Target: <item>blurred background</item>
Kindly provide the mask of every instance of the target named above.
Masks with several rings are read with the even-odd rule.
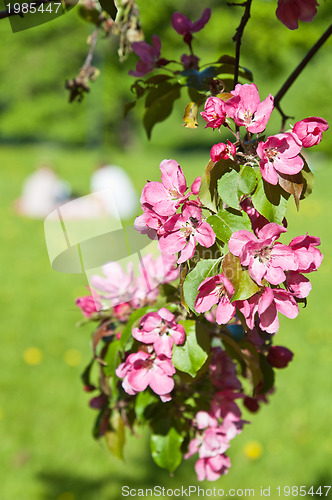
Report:
[[[87,294],[85,276],[55,273],[51,268],[45,243],[43,221],[20,216],[15,212],[15,200],[20,196],[23,182],[39,165],[47,163],[81,195],[89,193],[90,177],[97,164],[104,160],[123,166],[139,193],[147,180],[160,180],[158,165],[165,158],[174,158],[180,163],[189,182],[201,174],[209,158],[209,148],[221,138],[210,130],[204,131],[202,121],[196,131],[181,127],[184,107],[189,99],[184,96],[176,103],[171,117],[153,130],[152,139],[148,142],[140,122],[143,112],[142,102],[123,120],[123,104],[133,98],[129,87],[134,80],[127,72],[135,66],[137,58],[132,54],[123,65],[118,62],[116,39],[99,40],[94,64],[102,71],[82,103],[69,104],[64,82],[76,75],[87,54],[86,40],[94,27],[81,20],[75,7],[71,12],[45,25],[13,34],[8,19],[0,21],[1,50],[0,65],[0,139],[1,273],[0,428],[0,500],[108,500],[120,498],[123,484],[138,488],[159,485],[172,488],[197,484],[193,459],[183,463],[172,477],[155,465],[149,454],[148,435],[144,432],[139,440],[128,436],[124,464],[111,457],[103,441],[95,442],[90,434],[96,412],[88,407],[89,396],[83,392],[79,375],[90,359],[91,326],[75,328],[82,316],[74,303],[76,296]],[[320,271],[311,277],[313,288],[307,306],[295,320],[282,319],[277,342],[295,352],[294,360],[286,370],[277,373],[276,392],[256,416],[244,412],[244,418],[252,421],[232,443],[230,454],[232,467],[228,476],[202,486],[224,488],[255,488],[257,496],[261,486],[271,486],[271,498],[278,498],[276,486],[322,486],[332,484],[332,379],[331,274],[332,258],[331,191],[332,179],[331,158],[332,136],[329,130],[319,146],[308,152],[309,164],[317,176],[313,194],[302,203],[299,215],[291,201],[288,208],[289,238],[306,232],[321,237],[324,260]],[[327,27],[332,13],[331,2],[322,1],[316,19],[292,33],[275,18],[276,1],[254,0],[251,21],[246,29],[240,63],[251,69],[262,100],[269,93],[276,94],[285,79]],[[291,123],[309,116],[320,116],[332,122],[332,87],[331,40],[329,40],[306,68],[282,101],[283,111],[292,116]],[[199,0],[138,0],[142,25],[147,42],[155,32],[162,40],[164,57],[179,57],[185,50],[180,37],[170,27],[171,14],[178,9],[195,21],[204,8]],[[203,5],[213,8],[211,20],[194,42],[195,50],[204,62],[211,62],[221,55],[235,53],[231,39],[243,10],[229,7],[224,0],[211,0]],[[276,133],[280,127],[280,117],[275,110],[267,132]]]

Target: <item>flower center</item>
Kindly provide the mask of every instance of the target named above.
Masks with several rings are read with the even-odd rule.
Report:
[[[246,110],[244,114],[244,122],[248,124],[250,124],[252,121],[252,112],[251,114],[250,110]]]
[[[265,150],[266,158],[267,156],[268,160],[273,162],[276,157],[278,156],[278,152],[277,148],[270,148]]]
[[[260,263],[266,264],[270,261],[271,255],[271,250],[272,248],[268,246],[263,246],[261,249],[256,251],[254,257],[259,259]]]
[[[221,284],[216,287],[216,294],[220,299],[224,296],[226,292],[225,288],[223,284]]]

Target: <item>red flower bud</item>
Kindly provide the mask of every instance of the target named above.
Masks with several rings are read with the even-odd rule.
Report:
[[[285,368],[293,358],[293,354],[290,350],[285,347],[281,346],[272,346],[269,351],[269,353],[267,357],[267,359],[271,366],[278,368]]]

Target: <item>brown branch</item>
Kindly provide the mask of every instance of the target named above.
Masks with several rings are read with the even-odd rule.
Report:
[[[280,102],[283,97],[309,62],[317,52],[324,43],[325,43],[332,33],[332,23],[324,33],[309,51],[303,59],[295,69],[290,75],[280,89],[274,98],[274,102],[275,108],[277,108],[282,117],[282,132],[285,126],[285,123],[290,116],[286,115],[282,110],[280,106]]]
[[[236,42],[236,54],[235,58],[234,79],[234,88],[238,81],[239,72],[240,56],[240,51],[243,33],[247,23],[250,17],[250,11],[252,0],[247,0],[245,4],[245,11],[243,15],[239,25],[233,38],[233,41]]]

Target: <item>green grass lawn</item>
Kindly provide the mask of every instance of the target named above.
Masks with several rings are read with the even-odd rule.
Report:
[[[41,158],[48,158],[55,164],[60,175],[70,181],[75,190],[83,194],[87,193],[89,176],[99,157],[99,153],[82,149],[63,149],[46,145],[42,147],[0,147],[1,180],[0,191],[2,244],[0,248],[2,267],[1,287],[0,416],[0,500],[112,500],[121,498],[121,486],[126,485],[137,488],[159,485],[171,488],[198,484],[191,460],[182,464],[172,477],[155,465],[149,455],[147,433],[139,439],[129,437],[124,464],[110,456],[103,442],[94,441],[90,432],[95,414],[88,406],[88,395],[81,389],[80,374],[90,358],[90,327],[74,328],[81,315],[74,304],[75,297],[85,293],[85,281],[83,275],[58,274],[50,266],[44,239],[43,221],[18,218],[13,209],[13,200],[19,196],[21,183]],[[304,201],[299,215],[291,202],[289,210],[289,241],[294,235],[307,233],[322,236],[322,250],[325,256],[321,270],[312,276],[313,290],[306,307],[295,320],[282,319],[277,341],[295,352],[294,362],[286,370],[278,372],[276,393],[257,415],[244,414],[252,423],[233,441],[231,451],[232,467],[229,474],[215,483],[199,484],[205,487],[255,489],[258,497],[261,486],[271,486],[271,498],[278,498],[276,486],[315,486],[331,484],[332,442],[331,368],[332,364],[331,286],[330,281],[332,261],[331,189],[332,171],[326,159],[316,154],[310,159],[317,176],[313,195]],[[126,153],[108,151],[111,161],[124,166],[132,176],[137,190],[141,190],[146,179],[157,180],[159,175],[157,167],[160,161],[171,156],[165,147],[153,145],[148,148],[144,144]],[[207,152],[198,150],[191,154],[180,149],[172,154],[181,164],[190,182],[200,173],[207,159]]]

